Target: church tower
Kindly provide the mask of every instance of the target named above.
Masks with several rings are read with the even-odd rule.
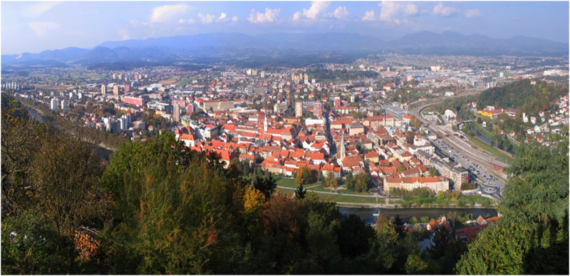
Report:
[[[340,157],[341,162],[346,156],[346,151],[344,139],[344,132],[342,135],[340,149],[340,153],[339,151]]]
[[[268,129],[268,124],[266,114],[265,112],[264,125],[264,133],[267,133]]]

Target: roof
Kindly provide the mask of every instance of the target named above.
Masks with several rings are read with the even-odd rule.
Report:
[[[399,183],[410,184],[419,182],[420,183],[427,183],[445,181],[448,179],[444,177],[386,177],[385,181],[393,183]]]

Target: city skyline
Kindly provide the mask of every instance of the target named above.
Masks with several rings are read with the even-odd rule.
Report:
[[[496,38],[508,38],[516,36],[524,36],[568,43],[568,2],[385,2],[4,2],[2,6],[2,54],[20,54],[26,52],[36,53],[42,51],[71,47],[92,48],[106,41],[115,41],[222,32],[233,32],[254,35],[269,33],[307,33],[342,32],[373,36],[387,41],[397,39],[405,35],[422,31],[440,32],[451,31],[467,35],[478,34]]]

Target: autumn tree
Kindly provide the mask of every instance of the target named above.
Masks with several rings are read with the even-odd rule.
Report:
[[[40,146],[39,142],[42,131],[41,127],[30,119],[27,109],[18,102],[2,93],[1,126],[1,153],[2,201],[2,217],[9,215],[16,216],[23,209],[31,208],[32,202],[30,191],[31,187],[30,176],[30,168],[33,161],[34,157]]]
[[[295,179],[297,183],[297,184],[301,185],[302,184],[307,184],[311,183],[311,174],[310,170],[306,167],[301,167],[297,170]]]
[[[44,138],[41,149],[37,154],[32,165],[33,171],[32,176],[35,195],[42,211],[55,225],[59,232],[65,235],[71,235],[75,227],[82,223],[93,223],[107,214],[108,203],[110,199],[101,186],[98,179],[103,171],[100,160],[95,148],[86,143],[75,139],[57,135],[51,135]]]
[[[502,202],[498,205],[498,210],[502,215],[498,225],[489,227],[481,233],[481,237],[470,244],[468,252],[464,254],[456,267],[459,274],[568,274],[568,165],[568,140],[565,139],[551,147],[545,147],[536,143],[532,144],[524,144],[519,147],[513,164],[505,171],[511,175],[507,182]]]

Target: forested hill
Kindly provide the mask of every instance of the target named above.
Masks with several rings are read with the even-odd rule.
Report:
[[[500,87],[491,88],[486,90],[479,95],[477,104],[479,108],[483,108],[488,105],[495,106],[495,108],[512,108],[517,109],[528,114],[535,114],[541,111],[551,110],[551,102],[563,95],[567,95],[569,91],[567,86],[563,86],[555,84],[550,84],[543,81],[537,81],[533,86],[530,79],[522,80]]]

